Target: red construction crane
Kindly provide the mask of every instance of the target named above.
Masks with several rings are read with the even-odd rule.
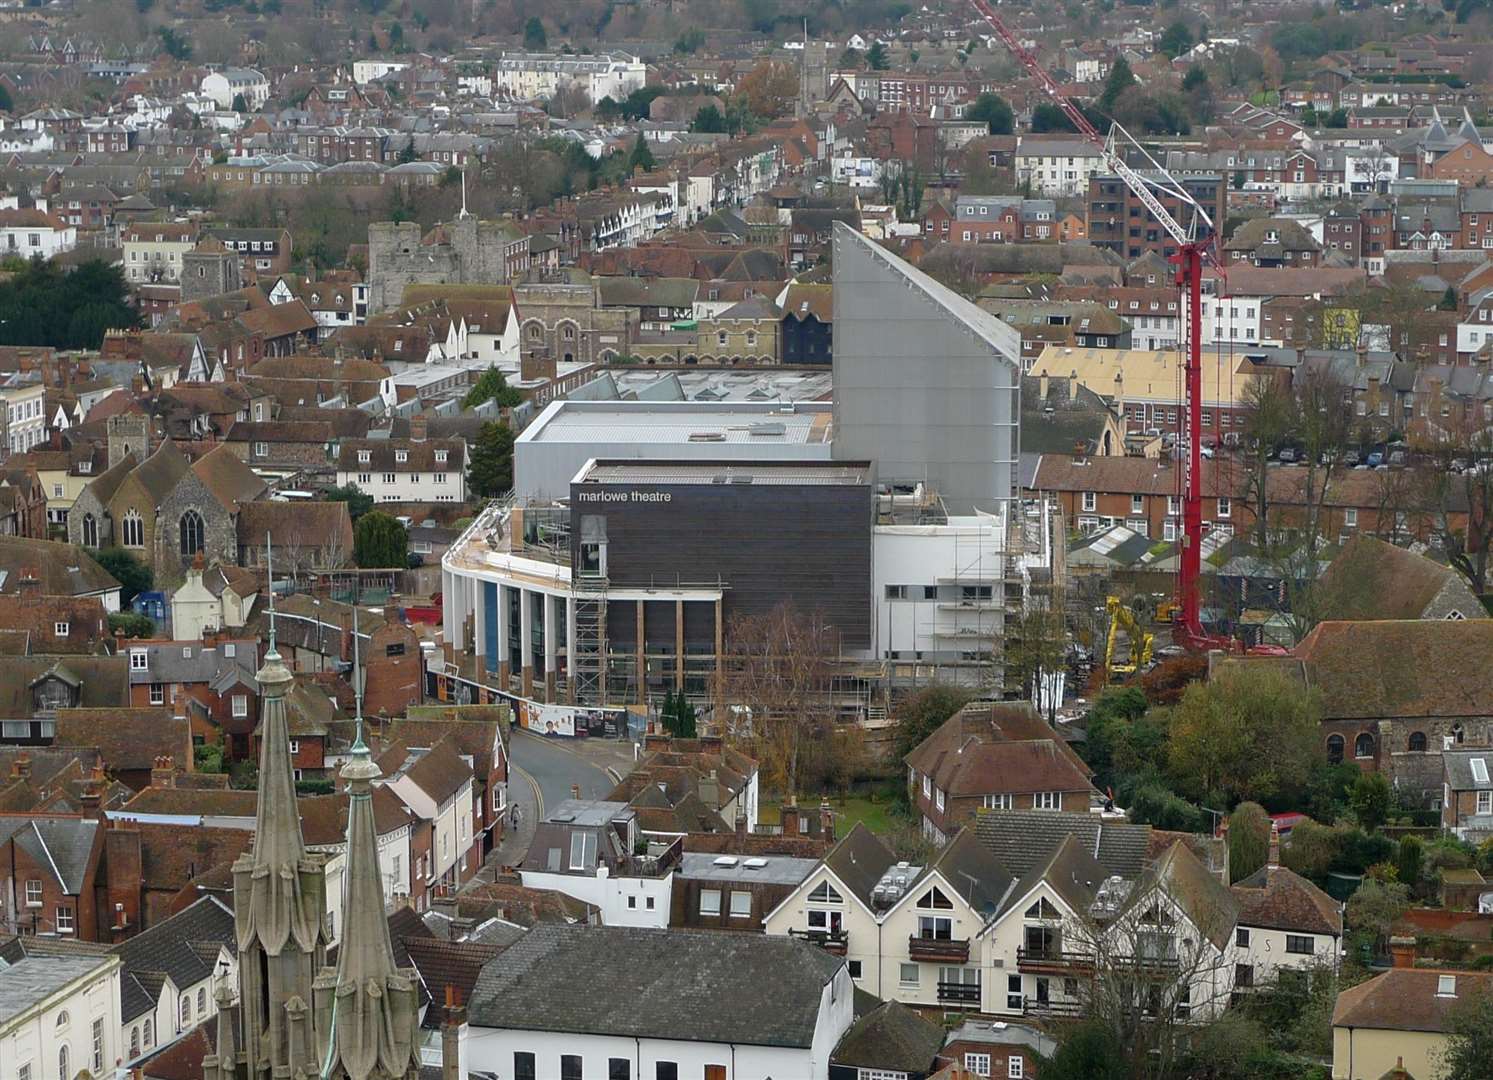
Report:
[[[1111,171],[1121,179],[1177,244],[1177,252],[1168,259],[1176,267],[1175,283],[1187,293],[1184,392],[1178,445],[1183,448],[1181,495],[1183,534],[1177,582],[1177,615],[1174,632],[1175,642],[1197,652],[1219,647],[1233,651],[1243,647],[1235,640],[1206,633],[1201,622],[1200,584],[1203,531],[1201,490],[1202,474],[1202,431],[1201,288],[1204,262],[1225,274],[1213,248],[1214,224],[1203,206],[1118,123],[1113,123],[1106,139],[1040,64],[1035,54],[1021,43],[999,17],[988,0],[970,0],[1004,44],[1067,117],[1079,134],[1099,149]],[[1176,221],[1157,194],[1175,199],[1178,205],[1190,207],[1193,217],[1191,231]],[[1144,174],[1131,167],[1120,150],[1133,152],[1148,166]]]

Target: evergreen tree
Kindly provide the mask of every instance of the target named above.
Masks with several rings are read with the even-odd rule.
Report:
[[[530,17],[526,22],[523,35],[524,48],[529,51],[542,51],[548,47],[547,35],[543,23],[539,16],[535,15]]]
[[[628,159],[628,174],[635,174],[640,168],[644,173],[653,170],[656,166],[656,162],[643,135],[639,132]]]
[[[875,41],[866,53],[866,61],[871,70],[880,71],[887,70],[890,65],[888,54],[886,47],[881,41]]]
[[[405,527],[395,518],[381,511],[373,511],[360,518],[354,530],[355,561],[360,568],[405,568],[408,564],[408,536]]]
[[[1138,83],[1126,59],[1122,56],[1117,59],[1112,68],[1099,101],[1100,109],[1107,114],[1112,114],[1119,97],[1124,91]]]
[[[1009,104],[1001,96],[988,92],[984,92],[979,95],[974,103],[965,113],[966,120],[987,122],[989,134],[1011,134],[1014,130],[1014,114]]]
[[[513,431],[504,423],[488,422],[481,428],[476,439],[469,448],[470,460],[468,475],[468,485],[472,495],[482,498],[496,498],[511,489],[513,480]]]
[[[496,366],[491,366],[476,381],[463,399],[462,404],[463,409],[470,409],[489,401],[495,402],[500,408],[513,408],[523,401],[522,393],[507,384],[504,374]]]

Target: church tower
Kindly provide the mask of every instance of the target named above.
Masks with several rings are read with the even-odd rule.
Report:
[[[247,1080],[298,1080],[320,1074],[315,1055],[320,1044],[311,1010],[313,978],[323,966],[327,936],[323,858],[306,851],[298,815],[288,735],[285,698],[294,678],[277,651],[274,614],[273,576],[270,572],[269,647],[257,676],[262,699],[257,811],[254,844],[233,866],[239,983],[239,1058],[246,1068],[237,1074]],[[209,1080],[227,1080],[226,1061],[218,1061],[218,1074],[208,1073]]]
[[[381,775],[363,738],[362,691],[357,689],[356,737],[349,760],[340,773],[349,792],[346,865],[343,886],[344,928],[335,968],[322,969],[313,986],[315,1023],[319,1038],[317,1056],[322,1065],[322,1080],[418,1080],[420,1069],[420,1027],[418,982],[414,971],[396,969],[385,909],[372,801],[372,783]],[[354,688],[359,688],[358,638],[354,608]]]

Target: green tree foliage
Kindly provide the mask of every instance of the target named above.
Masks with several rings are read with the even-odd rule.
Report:
[[[404,525],[392,516],[381,511],[373,511],[362,516],[354,528],[354,541],[355,561],[360,568],[405,568],[408,564],[408,535]]]
[[[503,373],[496,366],[490,366],[476,381],[463,399],[462,404],[463,409],[471,409],[490,401],[495,403],[501,408],[512,408],[522,403],[523,399],[521,392],[509,386]]]
[[[889,69],[890,61],[886,47],[881,41],[875,41],[866,52],[866,61],[871,70],[882,71]]]
[[[147,616],[130,611],[122,611],[108,615],[108,625],[111,634],[128,638],[148,638],[155,635],[155,622]]]
[[[964,119],[974,121],[985,121],[991,134],[1011,134],[1014,130],[1014,114],[1009,104],[999,95],[989,92],[982,92],[966,113]]]
[[[138,593],[151,590],[153,586],[153,574],[151,568],[126,549],[119,547],[109,547],[92,554],[95,561],[121,584],[121,605],[127,607]]]
[[[1483,985],[1460,999],[1450,1012],[1447,1044],[1440,1061],[1439,1080],[1482,1080],[1493,1075],[1493,990]]]
[[[1192,32],[1185,22],[1178,20],[1171,23],[1162,34],[1158,47],[1168,57],[1174,59],[1192,48],[1194,41]]]
[[[108,328],[130,328],[139,325],[138,314],[128,300],[128,290],[121,269],[93,259],[68,272],[51,263],[34,258],[6,282],[0,282],[0,345],[49,346],[59,349],[98,349]]]
[[[971,691],[961,687],[942,684],[934,684],[924,688],[902,700],[895,710],[895,732],[893,738],[892,759],[900,764],[902,758],[969,702],[973,696]]]
[[[692,121],[690,131],[698,133],[723,133],[727,132],[726,121],[719,108],[713,104],[709,104],[698,110]]]
[[[639,133],[629,154],[627,164],[627,170],[629,174],[636,174],[639,170],[646,172],[653,170],[656,166],[656,162],[643,134]]]
[[[1323,6],[1312,9],[1312,17],[1305,22],[1287,20],[1277,24],[1270,33],[1270,42],[1283,61],[1314,60],[1330,52],[1354,49],[1363,42],[1366,31],[1364,20],[1341,14],[1329,14]]]
[[[539,16],[535,15],[529,18],[524,26],[523,39],[524,48],[529,51],[541,51],[547,48],[548,44],[547,34],[542,21]]]
[[[692,739],[698,737],[698,720],[695,708],[687,699],[683,691],[667,690],[660,711],[660,720],[665,730],[675,738]]]
[[[1044,1080],[1131,1080],[1123,1047],[1118,1036],[1105,1025],[1095,1020],[1087,1020],[1063,1029],[1058,1045],[1051,1058],[1039,1058],[1038,1074]]]
[[[235,93],[232,103],[232,110],[239,113],[249,112],[249,107],[246,99],[242,93]]]
[[[704,45],[706,40],[704,32],[699,27],[692,27],[680,33],[674,44],[673,50],[676,54],[687,55],[695,53]]]
[[[1271,820],[1262,806],[1252,802],[1243,802],[1229,815],[1227,835],[1231,881],[1241,881],[1265,865],[1267,860],[1271,833]]]
[[[1267,800],[1282,790],[1301,786],[1320,753],[1317,733],[1320,711],[1317,696],[1276,669],[1231,664],[1206,683],[1194,683],[1186,690],[1171,720],[1169,754],[1171,768],[1183,792],[1207,799],[1219,793],[1230,802],[1243,799]]]
[[[194,746],[193,751],[195,768],[197,772],[206,773],[216,773],[220,774],[226,772],[223,748],[220,744],[209,743]]]
[[[620,103],[608,97],[604,98],[596,106],[597,119],[608,120],[640,120],[648,117],[654,100],[667,94],[667,88],[660,86],[646,86],[633,90]]]
[[[1439,310],[1444,311],[1456,311],[1458,307],[1458,301],[1457,292],[1455,286],[1448,286],[1438,305]]]
[[[1106,81],[1104,89],[1099,99],[1099,107],[1103,113],[1112,114],[1119,98],[1125,91],[1138,84],[1127,60],[1122,56],[1116,60]]]
[[[372,496],[364,492],[355,484],[329,488],[324,495],[324,501],[338,501],[347,503],[350,518],[355,522],[364,515],[372,511],[375,504]]]
[[[192,55],[192,46],[189,40],[170,27],[163,26],[156,29],[160,41],[162,50],[170,57],[175,60],[184,62],[190,59]]]
[[[1355,781],[1350,798],[1350,804],[1355,817],[1364,830],[1370,832],[1378,830],[1388,818],[1391,799],[1391,791],[1387,778],[1380,772],[1365,772]]]
[[[1348,116],[1346,108],[1339,107],[1327,115],[1324,122],[1325,127],[1331,129],[1346,129],[1348,125]]]
[[[1382,882],[1370,878],[1363,881],[1347,902],[1345,914],[1346,926],[1373,944],[1376,952],[1382,955],[1386,949],[1393,924],[1409,907],[1408,886],[1398,882]]]
[[[1338,830],[1331,826],[1309,819],[1299,822],[1291,831],[1290,842],[1283,848],[1282,861],[1287,868],[1319,884],[1324,883],[1332,865],[1337,858],[1341,849],[1341,837]]]
[[[1398,880],[1412,889],[1420,882],[1424,857],[1424,851],[1422,843],[1418,837],[1412,835],[1402,837],[1396,849],[1395,863]]]
[[[1032,111],[1031,129],[1033,133],[1076,132],[1077,130],[1067,115],[1060,107],[1050,102],[1044,101],[1037,105]]]
[[[502,495],[512,488],[513,476],[513,454],[514,434],[507,424],[488,421],[480,430],[476,439],[469,448],[470,460],[468,475],[468,486],[474,496],[484,498],[493,498]]]
[[[14,109],[14,103],[8,88],[0,83],[0,112],[12,112]]]
[[[1181,87],[1184,92],[1193,93],[1200,91],[1209,84],[1207,70],[1203,66],[1195,64],[1188,69],[1182,80]]]

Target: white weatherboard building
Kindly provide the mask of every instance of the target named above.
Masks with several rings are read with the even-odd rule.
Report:
[[[562,88],[577,87],[584,92],[593,105],[605,98],[620,101],[646,84],[646,66],[640,59],[624,54],[596,54],[585,56],[531,53],[504,53],[497,62],[492,77],[493,91],[517,100],[528,101],[553,97]]]
[[[577,926],[539,925],[482,969],[469,1005],[468,1067],[502,1077],[623,1077],[639,1080],[667,1077],[716,1080],[828,1080],[830,1054],[854,1019],[852,983],[843,960],[805,942],[746,933]]]

